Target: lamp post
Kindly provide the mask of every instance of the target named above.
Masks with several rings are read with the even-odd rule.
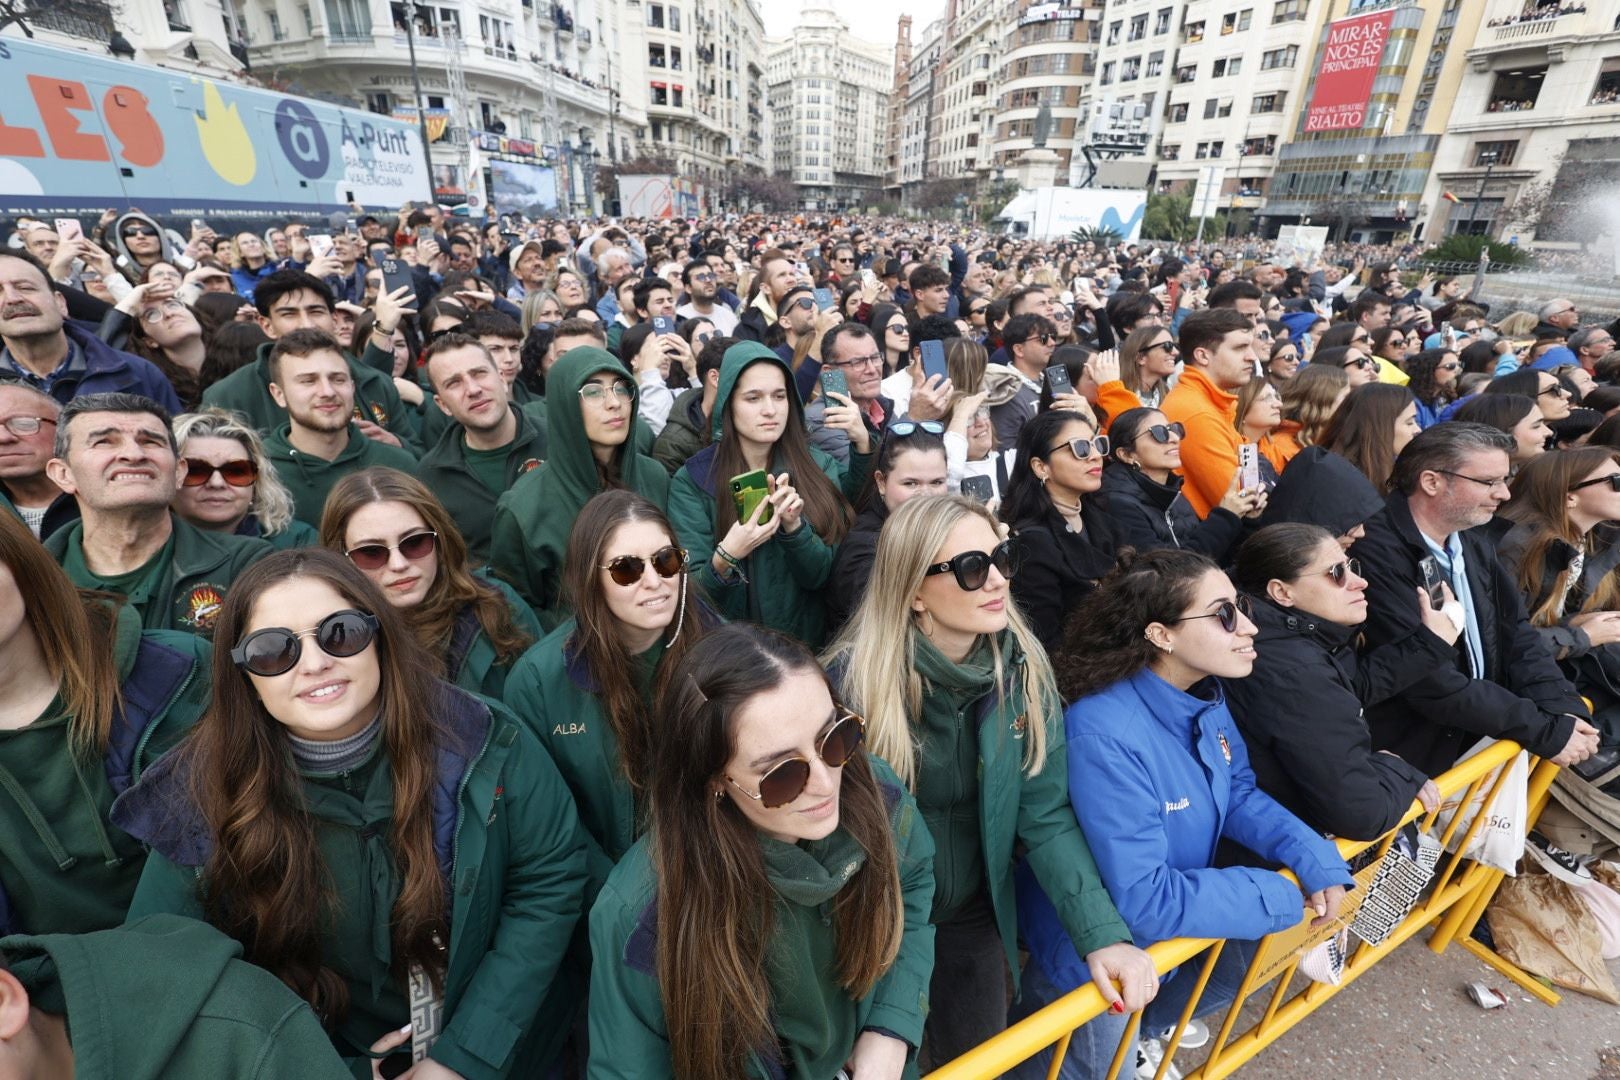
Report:
[[[427,179],[431,196],[433,187],[433,166],[418,66],[414,41],[414,22],[418,6],[414,0],[404,0],[405,26],[414,97],[422,146],[427,167]]]
[[[1472,236],[1475,232],[1475,225],[1479,206],[1491,177],[1499,156],[1496,151],[1485,151],[1480,154],[1479,160],[1483,160],[1486,166],[1486,172],[1479,185],[1471,205],[1467,231]]]

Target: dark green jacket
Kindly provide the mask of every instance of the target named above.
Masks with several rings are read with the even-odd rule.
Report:
[[[436,404],[432,387],[427,384],[425,372],[422,377],[424,397],[417,410],[418,445],[424,449],[433,447],[450,427],[456,426],[456,422]],[[518,379],[509,389],[509,399],[511,403],[530,412],[532,418],[536,418],[544,432],[544,401],[532,393],[522,381]]]
[[[490,541],[496,504],[501,493],[491,492],[468,465],[463,427],[453,422],[417,464],[416,475],[440,500],[461,532],[473,560],[481,563],[489,558]],[[512,408],[518,420],[517,433],[508,447],[504,489],[509,489],[525,474],[539,466],[546,457],[547,443],[544,415],[540,408],[522,408],[513,403]]]
[[[463,689],[498,701],[502,700],[507,680],[517,661],[501,664],[494,645],[480,626],[471,636],[464,651],[459,648],[453,631],[452,652],[457,654],[449,659],[456,667],[454,682]],[[480,574],[476,580],[498,590],[506,601],[517,627],[537,641],[544,635],[532,610],[512,588],[498,579]],[[477,621],[469,608],[466,616],[473,624]]]
[[[326,500],[332,488],[345,476],[372,466],[387,466],[414,476],[417,464],[415,458],[405,450],[368,438],[351,422],[348,429],[348,444],[335,460],[330,461],[299,451],[289,443],[290,424],[284,424],[265,440],[266,455],[292,496],[295,518],[318,529]]]
[[[36,1009],[66,1018],[73,1048],[75,1080],[339,1080],[350,1076],[309,1006],[272,974],[240,959],[241,945],[204,923],[171,915],[155,915],[118,928],[74,935],[16,936],[0,939],[0,948]]]
[[[145,629],[168,629],[208,635],[231,583],[243,570],[272,551],[271,545],[262,540],[197,529],[171,512],[170,519],[173,530],[168,567],[160,581],[143,603],[134,604]],[[83,522],[57,531],[44,543],[48,551],[69,570],[69,575],[80,588],[98,588],[95,580],[78,574],[68,564],[82,566]],[[67,559],[70,550],[77,553],[72,560]]]
[[[398,436],[408,449],[413,449],[417,438],[416,422],[411,410],[402,403],[391,376],[385,373],[392,370],[392,355],[369,344],[361,361],[346,355],[354,382],[356,418],[374,422]],[[202,395],[203,406],[215,406],[236,412],[266,437],[288,422],[286,410],[275,402],[269,393],[270,376],[269,355],[274,342],[260,345],[256,360],[209,386]],[[381,371],[370,365],[373,351],[387,356],[386,365]]]
[[[714,571],[712,562],[716,538],[717,498],[730,498],[726,478],[713,475],[721,422],[738,378],[746,368],[760,362],[777,364],[787,377],[788,397],[803,429],[802,409],[787,362],[760,344],[745,341],[726,350],[711,422],[714,441],[691,457],[671,481],[667,513],[683,548],[687,549],[695,580],[728,620],[755,622],[792,636],[816,649],[824,642],[826,617],[823,594],[838,550],[821,538],[807,518],[794,534],[778,532],[743,560],[743,574],[723,581]],[[807,445],[810,456],[847,499],[855,499],[870,473],[874,456],[852,453],[848,469],[822,451]],[[770,473],[786,471],[779,458],[773,458]]]
[[[822,841],[790,845],[761,836],[762,853],[776,896],[769,969],[773,1024],[779,1045],[768,1048],[747,1075],[754,1077],[830,1078],[842,1065],[863,1029],[880,1029],[919,1047],[928,1007],[927,994],[934,958],[934,930],[928,919],[933,890],[933,844],[915,803],[881,759],[867,756],[890,808],[904,902],[905,928],[897,960],[866,997],[852,1001],[836,979],[836,939],[831,916],[833,900],[861,857],[845,858],[854,841],[841,828]],[[656,975],[657,887],[647,837],[634,845],[608,878],[589,917],[593,958],[589,1019],[591,1054],[587,1075],[592,1080],[658,1080],[673,1077],[665,1016]],[[914,1077],[918,1071],[914,1053],[904,1075]]]
[[[0,933],[81,933],[121,924],[147,855],[141,844],[108,822],[113,800],[190,729],[209,701],[211,648],[196,635],[167,631],[142,631],[138,613],[126,606],[118,607],[111,641],[120,693],[105,750],[96,760],[76,755],[70,744],[70,721],[59,696],[40,717],[24,727],[0,732],[0,780],[9,793],[0,800]]]
[[[319,537],[315,527],[295,518],[289,521],[285,527],[273,535],[265,535],[260,524],[254,514],[250,513],[236,528],[235,535],[264,539],[277,551],[306,547],[319,546]]]
[[[434,798],[435,847],[451,898],[449,954],[444,991],[444,1027],[429,1056],[469,1080],[541,1077],[566,1036],[571,1016],[544,1015],[539,1008],[556,974],[581,913],[586,870],[584,840],[571,798],[548,754],[505,709],[440,682],[443,697],[437,711],[447,736],[440,751]],[[118,802],[114,819],[154,848],[131,906],[131,917],[160,911],[202,917],[199,875],[212,843],[206,824],[187,795],[186,757],[178,753],[164,759]],[[370,1076],[364,1061],[355,1061],[356,1076]]]
[[[664,429],[657,436],[652,449],[652,456],[672,475],[706,444],[704,432],[708,422],[702,411],[703,388],[699,386],[686,389],[675,399]]]
[[[667,502],[669,477],[655,461],[635,450],[632,437],[639,419],[639,393],[629,372],[614,356],[597,347],[581,347],[570,351],[554,365],[547,377],[548,460],[521,478],[497,501],[490,551],[490,566],[528,601],[546,629],[554,628],[567,614],[561,604],[559,579],[574,518],[589,500],[601,491],[597,464],[585,433],[579,389],[592,377],[605,371],[624,378],[632,386],[627,439],[618,449],[616,458],[619,483],[663,508]]]

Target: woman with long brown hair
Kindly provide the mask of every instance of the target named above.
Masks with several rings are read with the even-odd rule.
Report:
[[[163,911],[203,919],[242,943],[245,959],[276,974],[315,1009],[350,1064],[393,1050],[412,1080],[542,1075],[565,1033],[567,1019],[539,1012],[581,912],[585,867],[584,842],[572,801],[546,754],[506,709],[432,677],[433,662],[378,587],[341,555],[319,548],[274,553],[236,579],[215,626],[212,705],[187,740],[153,768],[119,802],[114,820],[153,849],[130,908],[133,917]]]
[[[1374,383],[1354,388],[1335,411],[1321,432],[1322,446],[1347,459],[1363,473],[1380,493],[1387,493],[1396,457],[1419,431],[1416,399],[1406,387],[1389,383]]]
[[[1134,394],[1141,406],[1157,408],[1170,388],[1170,380],[1180,365],[1180,356],[1174,334],[1165,326],[1149,325],[1132,330],[1122,342],[1119,353],[1119,377],[1124,386]]]
[[[1349,380],[1343,369],[1337,365],[1312,363],[1300,369],[1282,388],[1282,421],[1272,437],[1285,465],[1304,448],[1319,443],[1322,429],[1349,391]]]
[[[18,516],[0,511],[0,776],[8,792],[0,801],[0,934],[84,933],[122,924],[146,856],[141,845],[107,820],[114,799],[192,726],[206,701],[207,644],[190,634],[142,630],[138,613],[107,594],[79,592]]]
[[[590,1076],[595,1080],[668,1076],[699,1080],[778,1076],[827,1078],[843,1069],[857,1077],[889,1080],[914,1073],[933,958],[933,844],[910,795],[885,763],[863,751],[864,721],[841,705],[828,680],[804,646],[763,628],[738,625],[715,630],[694,646],[666,683],[659,705],[661,732],[647,774],[648,832],[614,869],[591,911]]]
[[[532,611],[504,581],[473,574],[465,542],[443,505],[422,482],[395,469],[378,466],[345,476],[329,493],[321,519],[321,544],[343,554],[372,580],[404,618],[425,650],[439,661],[435,673],[468,690],[500,699],[508,670],[540,634],[540,626]]]
[[[842,429],[851,439],[849,467],[809,444],[800,401],[787,362],[758,342],[740,342],[725,351],[711,421],[713,442],[689,458],[671,480],[668,511],[683,547],[689,552],[701,586],[727,618],[751,620],[789,634],[816,648],[825,634],[824,589],[838,548],[854,517],[849,503],[865,484],[873,463],[872,439],[859,410],[848,403],[826,408],[824,426]],[[747,519],[739,518],[729,481],[754,472],[765,472],[770,493]]]

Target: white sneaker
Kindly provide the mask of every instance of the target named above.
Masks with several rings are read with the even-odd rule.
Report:
[[[1182,1034],[1178,1048],[1197,1049],[1207,1044],[1210,1038],[1210,1032],[1206,1024],[1194,1017],[1182,1030]],[[1172,1029],[1167,1028],[1157,1034],[1157,1040],[1167,1046],[1173,1033]]]
[[[1139,1080],[1153,1080],[1164,1056],[1165,1045],[1156,1039],[1147,1038],[1139,1040],[1137,1048],[1135,1077]],[[1182,1080],[1182,1073],[1172,1062],[1165,1071],[1163,1080]]]

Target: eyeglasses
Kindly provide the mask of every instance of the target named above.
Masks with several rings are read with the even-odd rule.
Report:
[[[578,394],[582,399],[593,402],[602,400],[610,392],[622,401],[629,401],[633,395],[633,388],[629,382],[620,380],[612,384],[611,388],[599,383],[588,383],[579,389]]]
[[[58,423],[55,418],[30,416],[15,416],[0,420],[1,424],[15,436],[31,436],[39,433],[42,424],[48,423],[54,426]]]
[[[976,591],[984,587],[992,565],[1008,581],[1016,575],[1024,559],[1024,547],[1014,536],[1001,542],[989,553],[978,551],[963,552],[944,562],[928,565],[924,576],[933,576],[952,572],[959,587],[968,592]]]
[[[1180,422],[1166,424],[1157,424],[1149,426],[1138,433],[1137,438],[1146,433],[1156,442],[1162,444],[1168,444],[1173,436],[1178,441],[1184,439],[1186,433],[1184,424]]]
[[[1507,477],[1488,479],[1483,479],[1443,469],[1436,469],[1435,471],[1445,475],[1466,480],[1490,489],[1501,487],[1507,487],[1508,481]]]
[[[282,628],[265,628],[247,635],[229,654],[237,668],[262,677],[275,677],[292,670],[302,656],[302,637],[312,635],[317,646],[329,656],[336,658],[352,657],[364,651],[375,639],[378,629],[378,620],[373,614],[355,609],[343,609],[328,615],[314,627],[298,631]]]
[[[841,256],[835,257],[834,261],[840,263],[852,263],[856,260],[851,256]]]
[[[183,459],[187,472],[181,482],[183,487],[192,488],[206,485],[216,472],[232,487],[247,487],[255,484],[258,474],[258,466],[252,459],[234,460],[217,465],[203,459],[187,457]]]
[[[424,338],[424,345],[430,345],[449,334],[461,334],[465,332],[465,323],[457,323],[452,325],[428,332]]]
[[[942,436],[945,429],[941,423],[934,421],[908,421],[892,422],[887,429],[887,433],[897,438],[904,438],[913,434],[919,429],[927,433],[937,436]]]
[[[1569,392],[1562,384],[1556,383],[1538,391],[1537,396],[1542,396],[1550,394],[1555,394],[1559,396],[1568,396]]]
[[[1357,558],[1349,558],[1333,565],[1322,571],[1335,585],[1341,587],[1345,586],[1349,576],[1361,577],[1361,565]]]
[[[1246,618],[1252,616],[1252,604],[1248,597],[1240,595],[1236,601],[1222,601],[1213,613],[1201,615],[1183,616],[1176,619],[1165,621],[1172,624],[1199,619],[1210,618],[1218,619],[1222,628],[1229,633],[1235,633],[1238,626],[1238,616],[1240,612]]]
[[[806,311],[813,309],[815,305],[814,299],[810,297],[801,297],[789,303],[789,309],[795,308]]]
[[[776,764],[760,778],[758,794],[750,792],[727,775],[726,781],[750,799],[757,801],[766,809],[774,809],[789,804],[800,796],[808,785],[811,773],[811,763],[803,757],[793,757]],[[864,718],[844,709],[832,722],[818,740],[816,746],[816,753],[829,768],[840,768],[847,763],[864,741]]]
[[[159,235],[158,231],[150,227],[138,225],[125,230],[121,235],[126,239],[137,236],[156,237]]]
[[[1363,356],[1354,358],[1345,362],[1341,367],[1348,369],[1351,367],[1356,367],[1364,369],[1370,369],[1374,367],[1373,361],[1369,358]]]
[[[401,538],[398,543],[392,545],[380,543],[360,545],[344,552],[352,563],[363,571],[376,571],[387,565],[393,552],[397,550],[407,561],[419,561],[435,554],[437,543],[437,534],[432,531],[424,531]]]
[[[613,581],[620,586],[633,586],[641,580],[649,563],[660,578],[670,579],[685,569],[687,556],[686,551],[674,545],[665,545],[646,559],[637,555],[619,555],[600,568],[608,572]]]
[[[711,282],[715,280],[715,275],[711,272],[697,272],[690,275],[690,280],[697,282]]]
[[[1050,333],[1040,333],[1037,338],[1040,343],[1049,345],[1054,344],[1057,339],[1055,335]]]
[[[158,324],[165,316],[186,310],[185,305],[178,300],[170,299],[155,307],[149,308],[142,313],[142,320],[149,324]]]
[[[1048,448],[1047,457],[1059,450],[1066,447],[1077,460],[1086,460],[1094,456],[1105,456],[1109,453],[1110,441],[1108,437],[1099,435],[1089,438],[1082,437],[1068,440]]]
[[[869,367],[881,365],[883,358],[882,353],[874,353],[843,360],[828,360],[823,363],[823,367],[837,369],[861,367]]]
[[[1620,472],[1600,477],[1586,480],[1571,486],[1571,492],[1589,487],[1608,483],[1613,491],[1620,492]]]

